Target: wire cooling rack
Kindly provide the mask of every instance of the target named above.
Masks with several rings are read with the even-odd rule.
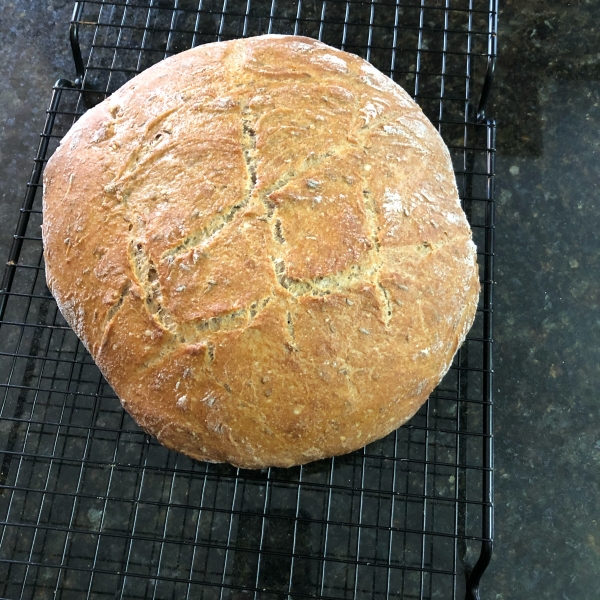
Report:
[[[58,81],[54,90],[0,293],[0,588],[2,598],[298,599],[303,598],[426,599],[479,598],[479,580],[490,558],[493,533],[492,484],[492,338],[494,122],[485,118],[485,104],[493,76],[497,10],[495,0],[113,0],[76,2],[70,31],[78,78]],[[386,438],[352,454],[295,468],[248,471],[196,462],[164,448],[141,431],[127,414],[83,347],[62,318],[44,282],[41,237],[41,176],[46,161],[77,117],[137,73],[165,57],[198,44],[267,32],[308,35],[366,58],[414,96],[450,146],[461,197],[477,242],[482,291],[476,322],[446,377],[412,421]]]

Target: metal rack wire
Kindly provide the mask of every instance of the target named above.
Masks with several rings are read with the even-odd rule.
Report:
[[[492,323],[495,123],[485,117],[485,105],[493,77],[497,11],[496,0],[88,0],[76,3],[70,30],[77,75],[76,81],[60,80],[55,86],[0,292],[0,593],[3,598],[204,598],[208,599],[359,598],[479,598],[479,580],[490,558],[493,534],[492,481]],[[475,324],[446,378],[411,422],[381,441],[352,454],[291,469],[271,469],[255,472],[199,463],[164,448],[144,434],[127,415],[72,331],[67,327],[44,283],[41,239],[41,176],[46,161],[77,117],[137,73],[165,57],[198,44],[267,32],[308,35],[364,57],[414,95],[451,148],[461,197],[477,242],[483,290]]]

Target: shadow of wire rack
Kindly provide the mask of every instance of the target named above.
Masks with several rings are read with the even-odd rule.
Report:
[[[495,123],[484,115],[496,57],[496,0],[91,0],[76,3],[70,30],[78,79],[56,83],[0,293],[0,593],[3,598],[125,598],[262,599],[302,598],[429,599],[479,598],[479,580],[491,556],[493,529],[492,488],[492,319]],[[446,377],[416,416],[398,431],[356,453],[295,468],[248,471],[196,462],[160,446],[135,425],[60,314],[44,282],[41,238],[41,175],[47,159],[78,116],[143,69],[172,54],[203,43],[270,32],[307,35],[366,58],[414,96],[450,146],[461,198],[477,242],[482,291],[476,322]]]

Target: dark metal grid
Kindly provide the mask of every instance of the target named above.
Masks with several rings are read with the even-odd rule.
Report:
[[[496,5],[483,0],[440,0],[363,2],[331,0],[260,3],[256,0],[91,0],[76,4],[71,31],[78,76],[74,83],[61,79],[55,87],[0,294],[0,438],[2,445],[0,485],[0,593],[7,598],[394,598],[478,598],[477,584],[490,556],[492,536],[491,335],[493,264],[493,227],[494,123],[483,119],[495,57]],[[447,376],[418,415],[398,431],[354,454],[287,470],[243,471],[224,465],[200,464],[163,448],[136,427],[61,316],[44,283],[39,227],[41,220],[40,177],[46,160],[78,115],[135,74],[168,55],[201,43],[266,32],[308,35],[363,56],[410,91],[442,133],[451,150],[463,205],[471,222],[478,251],[483,290],[475,324]]]

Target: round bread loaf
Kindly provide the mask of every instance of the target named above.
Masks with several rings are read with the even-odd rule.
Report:
[[[137,423],[166,446],[195,458],[251,468],[294,465],[354,450],[389,433],[412,417],[444,375],[474,319],[479,290],[475,245],[459,200],[450,157],[442,139],[414,101],[401,88],[363,60],[307,38],[272,35],[200,46],[168,59],[143,72],[81,118],[63,140],[45,170],[43,235],[47,282],[63,314]]]

